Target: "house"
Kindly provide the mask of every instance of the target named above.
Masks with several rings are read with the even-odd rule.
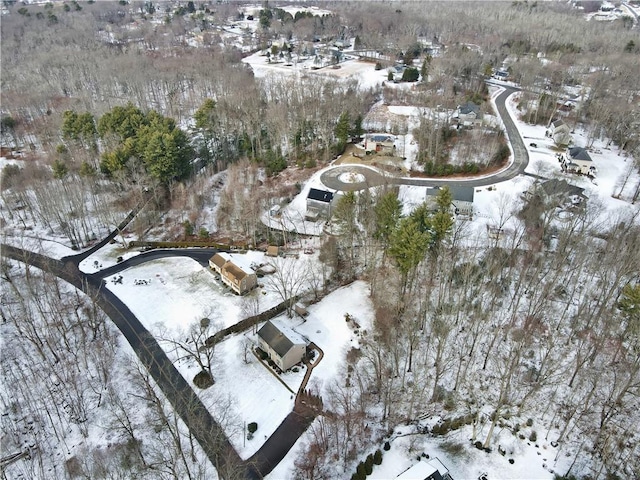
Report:
[[[306,343],[302,337],[292,330],[274,325],[271,321],[267,321],[258,332],[258,340],[259,346],[277,366],[280,370],[285,371],[301,361],[306,353]]]
[[[395,136],[393,135],[382,133],[374,133],[365,135],[365,153],[376,152],[385,155],[395,155]]]
[[[554,140],[555,144],[561,147],[565,147],[571,142],[571,138],[570,129],[561,119],[557,119],[552,122],[549,126],[547,130],[547,135]]]
[[[510,75],[507,69],[501,68],[495,72],[493,76],[497,79],[503,81],[507,81],[510,79]]]
[[[234,291],[238,294],[242,295],[248,292],[257,286],[257,275],[250,267],[243,265],[238,259],[234,259],[228,254],[223,252],[219,252],[209,259],[209,265],[212,270],[219,274],[222,281]]]
[[[430,459],[422,458],[420,461],[395,478],[400,480],[452,480],[448,470],[437,458]]]
[[[331,214],[331,210],[335,198],[333,193],[325,190],[321,190],[313,188],[310,188],[307,198],[307,210],[305,215],[305,219],[311,221],[316,221],[320,217],[329,218]]]
[[[596,168],[589,154],[585,148],[579,147],[571,147],[573,148],[568,148],[565,154],[561,159],[562,165],[562,170],[571,173],[577,173],[590,176],[595,176]]]
[[[474,189],[473,187],[456,186],[449,186],[452,198],[452,205],[455,215],[462,215],[472,217],[473,213]],[[431,188],[427,188],[425,201],[431,206],[435,206],[436,199],[441,187],[435,187]]]
[[[552,203],[558,206],[576,208],[583,207],[587,199],[584,193],[584,189],[568,183],[567,181],[558,179],[551,179],[539,184],[535,183],[533,189],[525,193],[525,198],[530,198],[536,195],[541,196],[545,203]]]
[[[482,115],[480,111],[480,107],[472,102],[470,101],[462,105],[458,106],[456,113],[454,114],[454,118],[457,117],[458,123],[467,126],[471,126],[475,125],[480,124],[482,119]]]

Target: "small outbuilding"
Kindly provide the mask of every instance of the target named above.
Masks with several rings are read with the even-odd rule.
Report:
[[[281,326],[277,326],[268,320],[258,331],[258,338],[259,346],[277,366],[280,370],[285,371],[302,361],[306,351],[306,342],[301,336],[292,330]]]

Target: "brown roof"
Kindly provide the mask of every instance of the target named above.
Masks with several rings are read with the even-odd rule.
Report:
[[[218,253],[217,253],[209,260],[212,261],[217,267],[221,268],[227,261],[225,258]]]
[[[223,272],[224,271],[227,277],[236,282],[238,282],[248,275],[242,270],[242,269],[230,262],[225,265]]]

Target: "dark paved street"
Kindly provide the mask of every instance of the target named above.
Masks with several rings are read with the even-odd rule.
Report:
[[[520,89],[512,87],[502,87],[506,89],[495,99],[498,113],[504,124],[508,138],[513,150],[514,156],[512,164],[507,168],[492,174],[465,179],[447,178],[417,178],[399,177],[367,167],[355,165],[342,165],[328,170],[321,175],[321,182],[330,189],[345,191],[359,190],[385,184],[424,186],[430,187],[447,185],[452,186],[470,186],[474,187],[485,186],[509,180],[523,173],[529,162],[528,152],[514,122],[508,112],[505,103],[507,98]],[[365,181],[353,183],[341,181],[340,175],[350,172],[360,174],[365,177]]]

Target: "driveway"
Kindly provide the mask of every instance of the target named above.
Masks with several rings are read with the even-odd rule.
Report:
[[[258,479],[263,477],[251,464],[243,462],[229,441],[223,429],[212,416],[189,384],[177,370],[157,342],[124,303],[103,286],[103,272],[91,275],[87,275],[80,271],[74,258],[61,261],[5,244],[1,244],[2,252],[4,256],[49,272],[66,281],[95,300],[100,307],[118,328],[130,344],[140,361],[147,370],[177,413],[192,433],[222,477],[227,476],[227,472],[242,472],[244,478]],[[162,256],[174,255],[178,252],[158,252],[156,256],[148,255],[138,260],[138,264]],[[120,270],[128,266],[119,264]]]

